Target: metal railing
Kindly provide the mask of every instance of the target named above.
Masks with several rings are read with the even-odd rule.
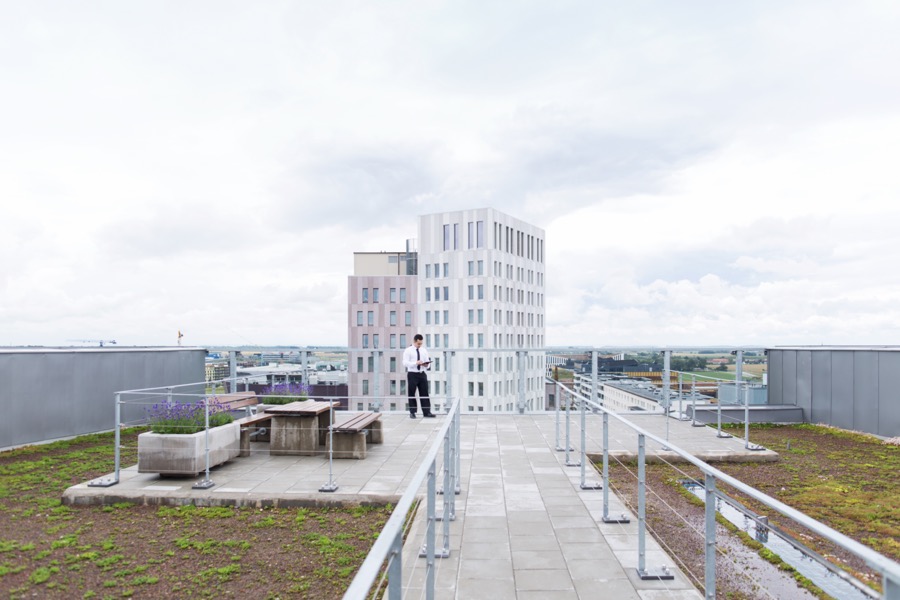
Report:
[[[149,408],[191,406],[202,408],[203,455],[201,469],[204,477],[194,485],[194,489],[208,489],[215,485],[210,478],[211,457],[210,431],[218,429],[210,426],[210,414],[216,407],[219,395],[217,390],[224,386],[233,392],[241,390],[248,391],[252,379],[259,376],[252,376],[191,383],[169,386],[120,391],[115,393],[114,470],[111,475],[94,479],[87,484],[91,487],[111,487],[121,482],[121,458],[123,447],[120,433],[125,428],[147,426],[153,420]],[[340,407],[342,401],[348,404],[353,397],[337,396],[290,395],[278,392],[270,396],[290,401],[311,399],[331,403],[328,416],[328,427],[319,429],[329,438],[324,452],[328,459],[328,481],[318,491],[331,492],[338,490],[333,467],[334,454],[333,431],[331,426],[335,424],[335,409]],[[434,411],[447,411],[448,398],[443,396],[431,396]],[[165,474],[186,474],[181,470],[168,470],[163,469],[150,471]],[[403,397],[403,407],[398,408],[397,412],[407,413],[407,398]],[[265,406],[266,394],[258,395],[260,405]],[[188,458],[189,450],[182,450],[183,458]],[[385,400],[389,397],[377,397]]]
[[[435,440],[399,501],[343,597],[346,600],[356,600],[369,597],[377,583],[374,596],[379,598],[383,584],[387,582],[387,592],[389,600],[399,600],[403,594],[403,541],[407,519],[419,494],[422,484],[426,483],[426,524],[425,541],[417,556],[426,559],[425,595],[428,600],[434,599],[435,585],[436,558],[446,558],[450,556],[450,521],[455,520],[455,495],[459,493],[460,401],[456,397],[449,406],[448,417],[439,429]],[[442,521],[442,548],[436,548],[436,521]],[[441,491],[437,489],[438,467],[438,455],[442,452],[441,465],[443,484]],[[436,514],[436,497],[439,493],[443,495],[442,514]]]
[[[900,564],[847,536],[719,470],[665,439],[649,432],[605,407],[600,403],[577,392],[561,383],[553,381],[557,388],[565,393],[565,440],[560,440],[560,401],[557,402],[556,433],[558,451],[565,451],[567,466],[582,466],[587,459],[585,442],[587,410],[602,413],[602,441],[603,465],[602,469],[603,509],[603,520],[610,523],[618,520],[609,518],[609,504],[608,491],[610,484],[608,472],[609,450],[609,417],[614,418],[633,431],[637,437],[638,447],[637,459],[638,463],[638,576],[643,579],[668,579],[673,576],[663,567],[662,572],[648,570],[645,557],[646,537],[646,501],[645,448],[648,440],[659,444],[663,449],[674,453],[701,471],[707,500],[705,511],[705,563],[704,578],[705,598],[716,598],[716,503],[709,500],[725,498],[718,488],[719,481],[777,512],[859,558],[881,576],[883,585],[882,598],[889,600],[900,600]],[[569,453],[572,449],[571,414],[577,410],[580,414],[581,432],[580,464],[569,460]],[[863,583],[857,581],[857,587],[866,587]],[[586,483],[582,475],[582,487]]]

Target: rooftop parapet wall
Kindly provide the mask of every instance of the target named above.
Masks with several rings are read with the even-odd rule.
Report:
[[[8,348],[0,350],[0,408],[4,412],[0,424],[0,449],[113,429],[115,425],[115,391],[204,381],[206,350],[201,348],[149,348]],[[127,422],[144,417],[144,407],[130,404],[124,411],[122,421]]]

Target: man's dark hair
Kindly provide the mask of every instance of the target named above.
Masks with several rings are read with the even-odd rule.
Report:
[[[423,340],[423,336],[420,334],[415,334],[413,340],[413,341],[422,340]]]

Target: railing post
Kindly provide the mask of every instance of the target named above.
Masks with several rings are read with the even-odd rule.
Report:
[[[237,377],[236,372],[237,374],[237,351],[233,350],[229,352],[229,368],[230,390],[225,391],[236,392]],[[217,392],[213,389],[213,393]]]
[[[456,451],[455,460],[455,480],[454,484],[455,496],[461,493],[461,457],[461,400],[458,400],[455,412],[455,422],[453,426],[455,427],[455,447]],[[455,498],[454,500],[454,511],[455,509]]]
[[[883,600],[900,600],[900,580],[891,578],[886,572],[883,577]]]
[[[639,546],[638,565],[637,573],[641,580],[669,580],[674,579],[674,574],[664,565],[659,571],[653,572],[646,568],[646,485],[645,462],[645,434],[638,434],[638,542]]]
[[[526,407],[525,375],[525,353],[522,351],[517,351],[516,354],[517,358],[518,378],[518,394],[517,407],[519,414],[524,414]]]
[[[722,432],[722,416],[721,409],[722,405],[721,392],[721,381],[717,385],[716,399],[717,405],[717,438],[729,438],[733,436]]]
[[[691,423],[693,427],[705,426],[704,423],[697,422],[696,417],[696,401],[697,397],[696,386],[696,375],[692,374],[691,387],[692,416]]]
[[[443,522],[443,547],[440,553],[435,555],[439,558],[448,558],[450,555],[450,521],[455,520],[455,515],[451,507],[450,498],[455,495],[448,492],[443,494],[443,505],[442,514],[435,518]],[[450,446],[451,433],[449,427],[444,435],[443,468],[443,490],[451,490],[450,464],[451,459]]]
[[[115,399],[115,431],[114,435],[115,441],[114,476],[116,484],[120,481],[121,459],[121,397],[119,393],[117,393]]]
[[[598,405],[599,391],[598,364],[598,350],[592,350],[591,355],[591,378],[592,376],[591,393],[592,409],[596,412],[596,405]]]
[[[638,438],[638,537],[639,535],[638,544],[638,574],[642,576],[645,571],[645,465],[645,436],[639,433]]]
[[[670,391],[671,383],[671,350],[664,350],[663,394],[663,411],[665,418],[665,439],[667,443],[669,439],[669,413],[671,397]],[[670,450],[665,445],[662,450]]]
[[[567,401],[566,420],[566,466],[572,467],[581,465],[581,462],[572,462],[570,458],[570,451],[574,450],[571,446],[571,438],[570,434],[571,424],[571,415],[574,399],[570,393]]]
[[[452,383],[453,379],[453,359],[455,356],[455,351],[450,351],[444,354],[446,363],[445,368],[446,372],[445,393],[448,399],[452,399],[453,389]]]
[[[121,439],[120,435],[121,427],[121,393],[115,393],[115,420],[114,443],[114,474],[112,479],[102,477],[91,481],[87,485],[90,487],[110,487],[120,482],[121,456]]]
[[[388,594],[389,600],[402,600],[402,562],[403,540],[403,532],[401,528],[397,533],[394,538],[392,543],[388,565]]]
[[[335,492],[339,487],[333,479],[333,455],[334,451],[333,440],[334,430],[333,432],[334,418],[334,401],[329,401],[329,418],[328,441],[328,450],[329,480],[319,488],[319,492]]]
[[[587,462],[586,445],[586,402],[583,398],[580,402],[581,408],[581,430],[580,481],[580,489],[585,490],[595,490],[602,489],[602,485],[596,483],[586,484],[586,466]]]
[[[210,463],[209,432],[209,396],[204,396],[204,400],[205,450],[205,475],[204,479],[196,483],[191,487],[194,489],[208,489],[216,485],[209,479]],[[234,389],[237,380],[232,379],[232,389]]]
[[[558,380],[554,380],[555,408],[555,427],[556,447],[556,451],[563,451],[564,449],[560,444],[560,388]]]
[[[418,556],[426,558],[426,573],[425,592],[427,600],[433,600],[434,595],[435,577],[435,527],[436,517],[435,513],[436,479],[436,460],[432,460],[428,472],[427,480],[426,523],[426,541]]]
[[[716,519],[716,482],[714,476],[706,474],[705,481],[705,599],[714,600],[716,596]]]
[[[609,517],[609,418],[609,414],[604,409],[603,414],[603,454],[602,477],[603,501],[603,512],[602,521],[606,523],[630,523],[630,518],[629,520],[623,512],[618,519]]]

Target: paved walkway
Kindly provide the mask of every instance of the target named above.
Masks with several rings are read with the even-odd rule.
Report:
[[[564,452],[556,451],[556,424],[553,413],[527,415],[463,414],[461,432],[461,492],[456,498],[456,519],[450,523],[450,558],[437,559],[437,598],[545,599],[610,597],[620,599],[701,598],[699,593],[649,535],[647,539],[647,569],[667,567],[676,575],[673,581],[641,581],[637,576],[637,519],[610,492],[610,515],[630,514],[631,524],[602,524],[602,490],[581,490],[580,468],[567,466]],[[413,421],[400,414],[385,414],[385,444],[370,445],[367,459],[334,461],[332,480],[339,486],[336,492],[324,493],[317,490],[329,480],[329,461],[322,457],[268,456],[267,444],[253,444],[252,454],[212,470],[210,478],[216,485],[207,491],[190,488],[197,478],[169,478],[137,473],[134,466],[122,471],[120,483],[107,489],[77,485],[64,492],[67,503],[107,503],[127,500],[140,502],[293,506],[335,502],[396,501],[409,484],[443,419]],[[669,419],[669,440],[683,449],[703,456],[721,455],[733,460],[771,459],[773,453],[744,451],[743,440],[717,438],[715,430]],[[425,559],[416,557],[424,539],[425,511],[422,504],[412,525],[403,560],[406,598],[424,597]],[[614,455],[627,456],[637,452],[636,436],[615,420],[610,420],[610,447]],[[587,415],[587,451],[600,452],[601,417]],[[665,417],[644,415],[631,419],[653,434],[664,435]],[[579,446],[578,420],[570,423],[574,446]],[[599,483],[598,474],[587,468],[586,483]],[[656,444],[647,441],[647,456],[660,454]],[[438,547],[442,546],[441,526],[438,522]],[[576,463],[579,454],[572,453],[569,460]],[[564,441],[564,421],[558,430]]]

